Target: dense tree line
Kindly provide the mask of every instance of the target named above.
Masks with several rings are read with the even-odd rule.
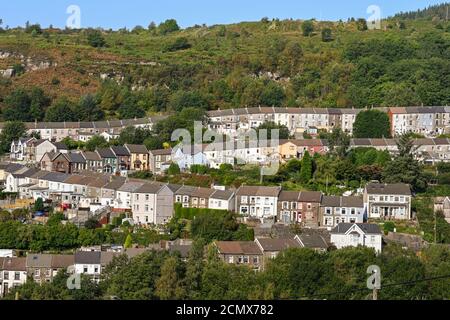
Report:
[[[245,266],[230,265],[223,262],[217,257],[216,250],[212,245],[204,246],[205,242],[200,240],[195,242],[186,262],[183,262],[179,255],[152,251],[130,259],[125,256],[115,257],[111,264],[102,272],[102,280],[99,285],[89,282],[86,277],[82,277],[81,290],[70,290],[64,285],[68,275],[61,271],[53,282],[41,286],[31,281],[24,285],[13,290],[6,298],[14,299],[17,291],[20,299],[83,299],[87,300],[100,299],[145,300],[164,300],[183,299],[206,300],[281,299],[321,299],[363,300],[372,298],[372,290],[367,289],[367,268],[372,265],[377,265],[381,268],[382,284],[377,298],[384,300],[397,300],[450,299],[450,280],[448,272],[450,268],[449,247],[433,246],[424,250],[420,258],[413,253],[393,245],[388,246],[378,257],[372,249],[359,247],[321,253],[308,249],[290,249],[283,252],[276,258],[266,262],[265,271],[257,273]],[[443,276],[448,277],[437,280],[431,279]]]

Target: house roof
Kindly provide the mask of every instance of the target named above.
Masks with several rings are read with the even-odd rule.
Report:
[[[77,153],[71,152],[70,153],[62,154],[64,156],[68,159],[69,162],[76,163],[85,163],[86,161],[86,160],[81,153]]]
[[[322,194],[321,192],[311,191],[302,191],[300,194],[299,202],[313,202],[320,203],[321,201]]]
[[[218,249],[220,254],[242,254],[261,255],[262,253],[259,247],[255,242],[251,241],[218,241],[214,243]]]
[[[97,149],[97,152],[101,158],[116,158],[116,156],[110,148],[99,148],[101,149]]]
[[[61,173],[57,172],[50,172],[40,178],[43,180],[55,182],[63,182],[71,176],[68,174]]]
[[[28,254],[26,258],[26,264],[27,268],[51,268],[52,266],[52,255],[50,254]]]
[[[102,266],[106,266],[110,264],[115,256],[117,256],[120,254],[113,252],[101,252],[101,264]]]
[[[89,151],[85,151],[81,153],[86,160],[93,161],[100,161],[101,159],[101,158],[98,153]]]
[[[122,185],[117,191],[124,192],[134,192],[145,184],[145,182],[140,182],[130,181],[132,182],[127,182]]]
[[[372,182],[372,183],[367,184],[366,189],[367,193],[370,194],[396,195],[411,195],[411,190],[409,185],[400,183],[394,184],[388,184],[376,183]]]
[[[351,196],[346,197],[342,196],[322,196],[321,206],[326,207],[341,207],[360,208],[364,207],[364,204],[363,197]]]
[[[328,245],[326,241],[319,233],[315,232],[305,232],[297,236],[298,238],[305,248],[320,249],[327,249]]]
[[[255,186],[242,186],[238,189],[237,194],[239,196],[257,196],[274,197],[278,197],[281,191],[281,187],[275,187]]]
[[[158,155],[171,155],[172,153],[172,149],[170,148],[168,149],[164,149],[152,150],[148,151],[153,155],[155,156]]]
[[[279,201],[283,201],[296,202],[299,200],[300,195],[300,191],[288,191],[282,190],[279,195]]]
[[[145,183],[139,187],[135,190],[134,191],[135,193],[139,193],[156,194],[161,190],[164,185],[163,184],[155,183]]]
[[[354,225],[358,226],[365,234],[382,234],[381,230],[378,224],[360,223],[353,224],[351,223],[340,223],[330,232],[333,234],[344,234],[348,232]]]
[[[58,150],[68,150],[68,148],[64,143],[60,142],[53,142],[53,144],[57,149]]]
[[[122,187],[126,182],[126,178],[122,177],[115,177],[114,179],[103,187],[103,189],[113,190],[117,190],[116,191]]]
[[[281,239],[261,238],[257,238],[257,243],[259,243],[263,251],[276,252],[277,252],[291,248],[300,247],[300,243],[297,241],[293,239]]]
[[[12,271],[26,271],[26,258],[23,258],[14,257],[10,258],[4,258],[3,261],[3,265],[1,269],[1,270]]]
[[[148,151],[145,145],[144,145],[126,144],[125,146],[128,150],[130,153],[143,154],[147,154],[148,152]]]
[[[111,146],[111,149],[116,156],[130,156],[130,153],[126,147],[122,146]]]
[[[56,269],[63,268],[67,268],[70,266],[74,265],[75,261],[75,259],[74,255],[53,255],[52,264],[52,268],[58,268]]]
[[[228,200],[233,197],[234,193],[233,191],[229,190],[215,190],[215,192],[209,197],[213,199],[224,200]]]
[[[95,251],[76,251],[74,257],[75,264],[101,264],[101,252]]]

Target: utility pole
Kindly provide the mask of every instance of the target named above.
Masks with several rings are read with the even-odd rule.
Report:
[[[435,210],[434,215],[434,242],[436,245],[437,241],[437,215]]]

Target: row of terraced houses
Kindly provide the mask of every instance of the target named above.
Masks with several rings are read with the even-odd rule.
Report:
[[[88,210],[93,213],[106,209],[117,212],[128,212],[136,224],[149,225],[163,225],[173,217],[176,202],[186,208],[203,208],[233,211],[244,217],[275,220],[287,224],[295,223],[314,228],[331,228],[340,223],[361,223],[370,218],[393,219],[412,219],[410,186],[403,184],[368,183],[362,196],[325,196],[321,192],[295,191],[285,191],[279,187],[257,186],[242,186],[237,189],[226,189],[222,187],[203,188],[181,185],[167,184],[85,171],[74,174],[47,171],[36,168],[30,168],[17,164],[1,164],[0,169],[0,177],[7,192],[18,192],[20,198],[34,200],[41,198],[76,209]]]
[[[366,109],[340,108],[291,108],[269,107],[258,107],[254,108],[246,108],[211,111],[208,114],[209,120],[209,128],[231,136],[237,136],[241,132],[245,131],[252,128],[256,128],[265,122],[269,121],[284,125],[290,130],[291,134],[301,133],[311,130],[322,130],[331,131],[338,128],[352,135],[353,131],[353,126],[359,112]],[[450,133],[450,107],[446,106],[438,106],[426,107],[407,107],[373,108],[385,112],[389,115],[391,126],[391,136],[397,136],[409,132],[420,134],[431,137]]]

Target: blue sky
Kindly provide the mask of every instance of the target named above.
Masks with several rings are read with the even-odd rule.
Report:
[[[51,24],[60,27],[64,27],[69,16],[66,12],[68,6],[74,4],[79,6],[81,10],[81,27],[100,27],[117,29],[123,27],[131,28],[137,25],[147,26],[150,21],[160,22],[170,18],[175,18],[182,27],[205,23],[208,25],[238,22],[243,21],[256,21],[266,16],[270,18],[277,17],[281,19],[287,18],[302,19],[314,18],[324,20],[344,20],[350,17],[364,17],[368,18],[371,14],[365,13],[369,5],[378,5],[381,9],[382,17],[390,16],[397,12],[415,10],[430,5],[444,2],[444,0],[316,0],[174,0],[72,0],[38,0],[34,1],[24,0],[0,0],[0,16],[3,20],[5,25],[13,26],[24,25],[27,20],[33,23],[39,22],[44,28]]]

